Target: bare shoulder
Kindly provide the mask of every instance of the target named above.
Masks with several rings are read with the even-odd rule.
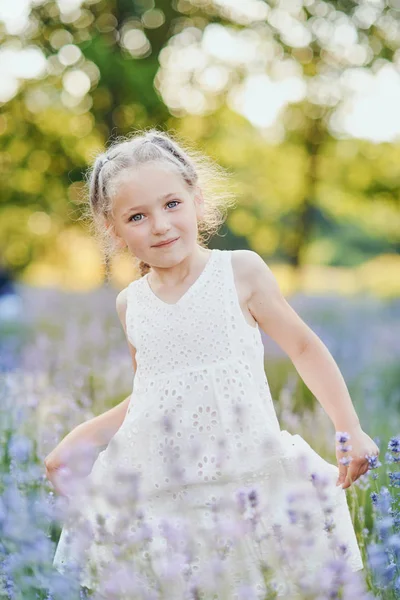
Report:
[[[127,297],[128,287],[125,288],[119,292],[116,298],[116,308],[118,313],[122,312],[126,312],[127,301]]]
[[[136,349],[131,343],[128,338],[126,326],[126,318],[127,300],[128,286],[118,293],[116,300],[116,309],[117,313],[122,325],[127,340],[128,346],[132,359],[134,374],[137,370],[136,355]]]
[[[116,298],[116,311],[124,329],[124,331],[126,326],[125,323],[126,319],[127,297],[128,287],[125,288],[119,292]]]
[[[237,265],[237,270],[245,283],[249,293],[247,304],[250,313],[264,332],[268,335],[294,360],[302,353],[309,343],[317,337],[307,324],[301,319],[287,301],[282,293],[276,277],[266,263],[256,252],[248,250],[238,250],[233,253],[232,261]]]
[[[258,253],[252,250],[244,249],[232,250],[232,265],[235,276],[242,286],[246,288],[248,293],[248,297],[252,296],[258,291],[273,291],[277,292],[279,289],[276,279],[271,270],[266,263]]]

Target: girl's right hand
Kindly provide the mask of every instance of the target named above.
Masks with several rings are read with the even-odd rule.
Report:
[[[46,476],[53,486],[57,494],[63,495],[67,495],[62,482],[62,476],[68,468],[65,453],[58,445],[53,451],[51,451],[44,461],[46,472]]]
[[[72,445],[61,443],[51,451],[44,461],[46,472],[46,476],[52,484],[56,492],[59,494],[67,496],[67,492],[74,491],[74,483],[78,483],[78,480],[88,475],[91,471],[95,458],[97,452],[96,447],[89,443],[75,440]]]

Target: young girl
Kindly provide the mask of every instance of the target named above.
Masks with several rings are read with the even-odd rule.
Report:
[[[109,257],[117,249],[125,248],[140,261],[140,276],[119,293],[115,304],[125,332],[134,367],[133,393],[119,406],[75,428],[45,460],[48,477],[62,494],[59,472],[67,450],[84,441],[93,446],[106,444],[87,478],[95,492],[84,497],[77,491],[73,515],[63,528],[53,563],[62,572],[73,561],[87,568],[81,582],[93,588],[93,565],[102,582],[116,572],[118,558],[145,520],[150,528],[148,551],[140,556],[153,558],[152,568],[158,575],[165,573],[165,557],[192,531],[196,544],[183,554],[193,567],[191,577],[175,561],[174,588],[170,582],[165,596],[138,594],[139,557],[133,554],[126,570],[113,579],[112,590],[126,582],[127,598],[185,598],[189,583],[205,588],[210,567],[215,517],[219,514],[219,534],[227,536],[232,551],[213,573],[225,571],[230,598],[265,597],[260,563],[276,570],[275,586],[280,597],[296,597],[288,583],[290,574],[296,572],[290,528],[303,522],[302,573],[319,571],[329,558],[339,557],[341,549],[351,571],[364,568],[349,512],[345,490],[369,468],[368,456],[378,456],[379,448],[362,429],[338,367],[319,337],[301,320],[282,295],[273,274],[257,253],[247,250],[210,250],[203,244],[205,235],[217,231],[230,200],[229,194],[217,190],[214,184],[223,171],[193,150],[185,149],[168,134],[152,129],[115,144],[97,158],[90,175],[90,210]],[[260,329],[276,341],[291,359],[297,371],[331,418],[339,439],[341,431],[350,434],[351,447],[336,447],[338,467],[325,461],[299,436],[280,430],[264,369],[264,352]],[[255,541],[255,531],[232,526],[238,506],[244,512],[253,509],[251,523],[265,533]],[[342,546],[332,545],[327,516]],[[162,536],[162,525],[176,526],[175,536]],[[242,584],[249,583],[247,595],[237,595]],[[83,555],[82,529],[88,533]],[[102,586],[105,597],[113,597],[107,587]]]

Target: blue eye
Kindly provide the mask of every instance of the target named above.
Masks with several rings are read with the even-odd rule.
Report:
[[[130,221],[140,222],[141,218],[139,221],[135,219],[136,216],[143,215],[143,213],[137,213],[133,215],[129,218],[129,222]],[[166,203],[166,206],[170,204],[175,203],[179,205],[182,202],[175,200],[174,200]]]
[[[166,204],[170,204],[176,202],[174,203],[180,204],[180,202],[176,200],[172,200],[174,201],[170,201]]]

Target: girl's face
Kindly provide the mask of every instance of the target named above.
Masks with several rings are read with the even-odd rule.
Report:
[[[134,169],[124,171],[116,183],[116,189],[113,199],[114,225],[115,234],[122,245],[127,245],[129,249],[136,257],[152,266],[167,267],[193,250],[197,240],[197,220],[202,217],[204,206],[201,193],[198,188],[195,194],[190,192],[179,174],[155,163],[141,165]],[[170,244],[158,247],[155,245],[177,238]]]

